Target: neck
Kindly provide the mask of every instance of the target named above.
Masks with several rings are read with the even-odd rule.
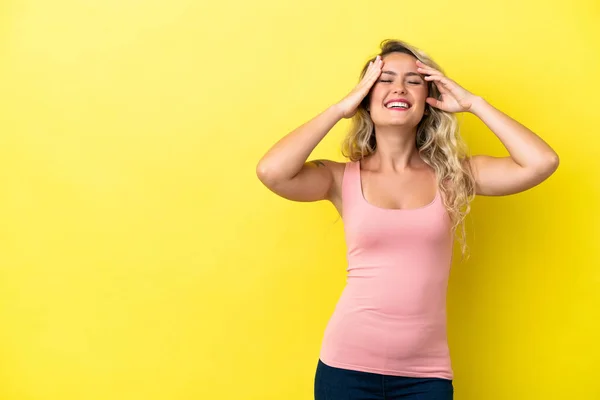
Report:
[[[376,134],[377,146],[374,153],[370,156],[372,168],[384,171],[394,171],[403,170],[409,167],[423,164],[416,146],[416,129],[412,128],[409,132],[401,127],[376,127]]]

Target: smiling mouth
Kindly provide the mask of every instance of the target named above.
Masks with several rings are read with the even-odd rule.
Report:
[[[407,99],[403,98],[393,98],[384,103],[385,108],[395,111],[405,111],[411,108],[412,105]]]
[[[390,110],[397,111],[406,111],[411,107],[410,103],[401,101],[393,101],[386,104],[385,107]]]

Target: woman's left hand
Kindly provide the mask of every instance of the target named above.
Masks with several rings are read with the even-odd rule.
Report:
[[[466,112],[470,111],[477,97],[450,79],[445,76],[439,71],[417,60],[418,72],[426,76],[423,78],[427,81],[433,81],[437,87],[441,94],[441,101],[432,97],[427,97],[426,102],[433,107],[449,112]]]

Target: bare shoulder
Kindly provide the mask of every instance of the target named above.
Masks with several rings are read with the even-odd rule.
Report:
[[[326,159],[317,159],[313,160],[307,161],[306,165],[316,168],[325,168],[331,171],[333,177],[337,182],[338,180],[341,182],[346,164],[346,162],[339,162]]]

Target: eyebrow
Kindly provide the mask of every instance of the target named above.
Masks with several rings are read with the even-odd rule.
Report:
[[[422,78],[422,75],[418,73],[414,72],[408,72],[404,75],[407,76],[417,76]],[[393,76],[397,76],[398,75],[396,72],[387,70],[386,71],[382,71],[382,74],[388,74]]]

